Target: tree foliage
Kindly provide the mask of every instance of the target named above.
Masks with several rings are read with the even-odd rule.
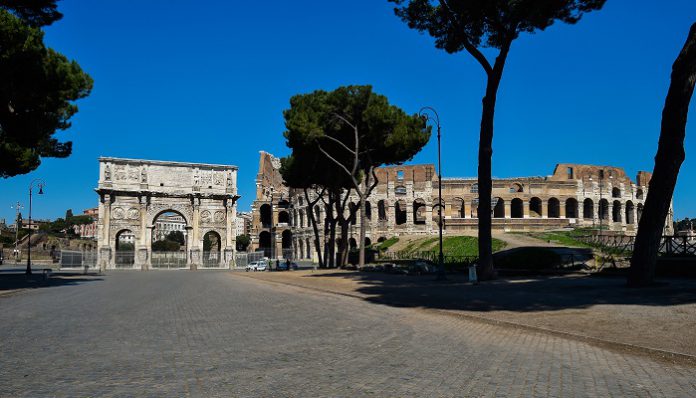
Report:
[[[487,78],[486,90],[482,103],[482,112],[479,142],[478,167],[479,203],[479,244],[481,279],[489,279],[496,276],[493,266],[491,225],[492,168],[491,163],[492,156],[493,124],[497,94],[508,54],[513,41],[523,32],[532,33],[545,29],[558,20],[568,23],[577,23],[584,13],[601,8],[606,0],[387,0],[396,4],[395,14],[413,29],[430,34],[435,40],[435,46],[450,53],[466,51],[482,66]],[[498,49],[494,61],[490,61],[481,50],[486,47]]]
[[[34,27],[39,27],[49,25],[62,18],[63,15],[57,10],[56,0],[0,0],[0,10],[4,10],[12,14],[23,21],[28,25]]]
[[[38,26],[46,25],[60,18],[60,14],[55,9],[55,1],[11,1],[1,0],[0,5],[0,177],[5,178],[30,172],[39,166],[42,157],[68,157],[72,150],[72,142],[61,142],[53,137],[56,132],[70,127],[70,118],[79,110],[73,101],[86,97],[92,89],[93,81],[75,61],[71,61],[61,54],[44,46],[43,33]]]
[[[240,251],[246,251],[251,242],[251,238],[248,234],[244,234],[242,235],[238,235],[236,238],[236,249]]]
[[[285,136],[287,145],[293,151],[291,156],[283,160],[281,171],[287,184],[295,188],[321,187],[328,190],[332,203],[336,205],[336,213],[342,228],[342,235],[347,234],[347,226],[351,217],[343,217],[348,191],[353,189],[361,199],[361,205],[377,182],[373,172],[374,168],[386,164],[397,164],[411,159],[429,141],[430,129],[419,115],[409,115],[399,108],[390,104],[387,98],[374,92],[370,85],[340,87],[330,92],[320,90],[292,97],[290,109],[285,111],[286,129]],[[364,251],[364,232],[365,224],[364,219],[361,223],[361,264]],[[364,215],[364,206],[360,205],[361,219]],[[343,236],[341,242],[348,242],[347,236]]]
[[[185,245],[185,237],[182,231],[171,231],[166,237],[165,239],[171,241],[176,242],[180,245]]]

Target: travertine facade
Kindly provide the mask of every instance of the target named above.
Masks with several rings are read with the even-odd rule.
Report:
[[[149,269],[151,265],[153,233],[158,217],[169,212],[177,213],[185,221],[186,237],[185,254],[187,267],[194,269],[200,265],[203,259],[203,238],[206,233],[216,234],[221,242],[220,253],[214,256],[220,267],[227,268],[233,263],[235,247],[235,227],[237,192],[237,168],[233,166],[114,158],[102,157],[99,161],[99,182],[96,191],[100,197],[98,230],[99,262],[101,268],[114,268],[116,264],[118,236],[133,233],[135,241],[135,251],[132,262],[134,268]]]
[[[512,232],[580,227],[594,227],[630,235],[635,234],[651,176],[649,172],[639,172],[634,183],[620,167],[571,164],[558,164],[552,175],[545,177],[498,178],[493,180],[493,229]],[[406,234],[437,234],[437,201],[438,195],[437,176],[433,164],[383,167],[376,170],[379,183],[365,205],[369,226],[366,231],[368,243]],[[303,192],[284,187],[277,165],[280,163],[270,154],[261,151],[256,198],[253,207],[252,250],[263,249],[273,255],[298,258],[313,258],[314,235],[307,215],[308,209]],[[442,186],[444,229],[445,234],[455,234],[478,228],[478,186],[475,178],[443,178]],[[351,227],[350,245],[354,246],[358,237],[359,216]],[[320,224],[319,230],[323,232],[324,209],[316,205],[313,210]],[[673,234],[671,209],[665,227],[665,234]],[[351,199],[351,203],[359,203],[357,196]]]

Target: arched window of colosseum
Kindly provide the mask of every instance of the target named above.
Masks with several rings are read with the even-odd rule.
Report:
[[[626,207],[625,211],[626,215],[626,224],[633,224],[635,223],[634,212],[634,205],[632,201],[627,201],[626,203]]]
[[[290,224],[290,219],[289,215],[287,211],[280,211],[278,214],[278,223],[283,223]]]
[[[278,202],[278,206],[282,208],[287,208],[289,206],[289,202],[288,201],[283,199]]]
[[[435,225],[439,225],[440,223],[440,219],[438,213],[440,210],[442,215],[442,217],[443,221],[444,220],[446,207],[445,206],[445,201],[443,200],[439,202],[438,202],[436,198],[435,202],[432,207],[432,221]],[[440,203],[440,205],[437,204]],[[443,227],[444,229],[444,224]]]
[[[395,221],[396,225],[402,225],[406,223],[407,215],[406,213],[407,211],[405,202],[401,200],[395,202],[394,211],[395,209]]]
[[[578,218],[578,201],[574,198],[568,198],[565,203],[566,217],[567,218]]]
[[[497,200],[493,209],[493,217],[496,218],[505,218],[505,201],[501,198],[498,197]]]
[[[371,246],[372,242],[371,244],[371,239],[369,237],[365,237],[365,246],[367,247]]]
[[[613,202],[612,217],[612,221],[615,222],[621,222],[622,220],[621,213],[622,205],[620,201],[617,200]]]
[[[522,185],[518,183],[514,183],[514,184],[510,186],[509,191],[511,193],[519,193],[523,192],[523,187]]]
[[[474,184],[470,187],[470,193],[478,193],[478,184],[476,183]]]
[[[350,238],[349,241],[349,246],[350,250],[354,250],[357,249],[357,242],[355,238]]]
[[[640,202],[636,207],[636,217],[638,222],[640,221],[642,214],[643,210],[643,206]]]
[[[541,217],[542,213],[542,203],[541,199],[537,197],[534,197],[530,199],[529,208],[530,212],[529,213],[530,218],[537,218]]]
[[[419,225],[423,225],[426,223],[426,219],[425,215],[426,211],[426,205],[423,199],[417,198],[419,199],[414,200],[413,205],[413,220],[414,224]]]
[[[615,198],[621,198],[621,192],[619,188],[618,187],[614,187],[612,190],[612,197]]]
[[[365,201],[365,215],[366,219],[370,220],[372,219],[371,208],[371,204],[369,201]]]
[[[312,208],[314,208],[315,218],[317,223],[318,223],[322,222],[321,211],[321,207],[316,205]]]
[[[378,238],[378,243],[381,243],[387,240],[386,237],[382,236]]]
[[[451,216],[455,218],[465,218],[465,212],[464,199],[457,197],[456,197],[452,199],[452,204],[451,209],[452,207],[452,212]]]
[[[548,218],[559,218],[560,216],[560,201],[556,198],[551,197],[548,201]]]
[[[400,185],[395,187],[395,194],[398,195],[406,195],[407,193],[406,187],[402,185]]]
[[[356,219],[357,219],[356,215],[358,211],[358,205],[350,201],[349,206],[349,221],[351,225],[355,225],[356,223]]]
[[[604,220],[608,220],[609,216],[608,212],[609,206],[607,199],[601,199],[599,203],[599,209],[598,214],[600,219]]]
[[[515,198],[511,200],[511,213],[510,217],[513,218],[523,218],[524,214],[524,204],[522,200],[523,199]]]
[[[260,248],[264,252],[264,256],[269,257],[271,256],[271,234],[267,231],[262,231],[259,235],[259,250]]]
[[[264,228],[270,228],[271,226],[272,217],[271,212],[271,206],[268,204],[263,204],[260,208],[260,216],[263,229]]]
[[[638,188],[636,192],[636,198],[639,199],[643,199],[643,190],[639,188]]]
[[[378,200],[378,220],[381,221],[385,221],[387,220],[387,216],[386,205],[384,200],[380,200],[379,202]]]
[[[594,203],[592,199],[588,198],[586,198],[583,203],[583,218],[586,219],[593,219],[594,217]]]

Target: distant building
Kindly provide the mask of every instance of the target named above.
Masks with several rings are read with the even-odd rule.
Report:
[[[34,231],[37,231],[42,225],[47,224],[51,222],[50,220],[38,219],[32,219],[30,223],[27,219],[26,223],[22,223],[21,228],[26,229],[30,229]]]
[[[187,234],[186,227],[186,222],[182,215],[174,213],[165,213],[158,217],[155,223],[154,241],[163,240],[171,233],[175,231],[181,231],[185,238]]]
[[[250,235],[251,230],[252,216],[251,212],[238,212],[236,222],[236,236],[245,235]]]
[[[97,207],[84,210],[82,215],[86,215],[92,217],[92,223],[80,225],[75,225],[73,228],[74,232],[83,238],[92,239],[96,239],[98,231],[98,207]]]

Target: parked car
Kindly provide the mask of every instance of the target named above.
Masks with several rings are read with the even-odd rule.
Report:
[[[250,263],[246,266],[246,270],[247,272],[252,271],[265,271],[267,268],[267,264],[265,261],[261,260],[262,261],[255,261]]]

